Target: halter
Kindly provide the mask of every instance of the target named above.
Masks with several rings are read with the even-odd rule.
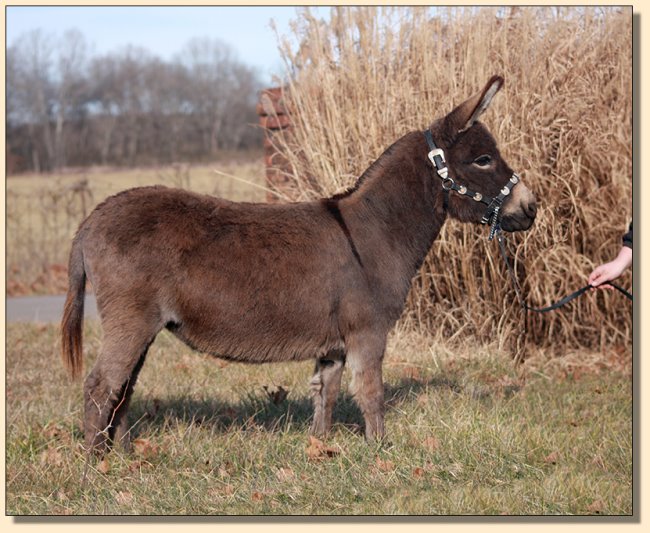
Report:
[[[514,171],[507,184],[501,190],[498,196],[490,198],[485,196],[480,193],[469,190],[466,186],[457,184],[449,175],[445,157],[443,150],[435,145],[431,131],[428,129],[423,132],[430,150],[428,154],[428,157],[436,169],[436,171],[442,180],[442,187],[445,192],[444,203],[446,209],[448,202],[448,196],[450,189],[461,195],[467,196],[488,206],[481,220],[482,224],[490,224],[489,240],[491,241],[499,228],[500,217],[499,213],[504,200],[509,195],[516,184],[520,182],[520,178]]]
[[[531,307],[523,298],[521,289],[513,268],[507,256],[504,237],[499,224],[500,220],[499,212],[505,198],[509,195],[516,184],[520,182],[520,178],[514,171],[508,183],[501,190],[498,196],[491,198],[486,198],[480,193],[469,190],[465,186],[456,184],[454,180],[449,177],[444,152],[435,145],[431,131],[425,129],[424,134],[430,150],[428,156],[442,180],[442,187],[444,191],[444,196],[443,200],[445,209],[447,209],[449,191],[453,190],[461,195],[468,196],[474,200],[486,204],[487,208],[481,220],[482,224],[490,224],[489,241],[496,235],[501,254],[505,262],[521,307],[525,312],[530,311],[538,313],[545,313],[559,308],[591,289],[592,285],[587,285],[568,295],[556,302],[546,307],[541,308]],[[629,292],[609,281],[608,284],[631,300],[633,296]]]

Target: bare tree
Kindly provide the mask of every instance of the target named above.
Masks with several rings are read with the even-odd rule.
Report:
[[[238,116],[246,121],[247,112],[242,114],[242,106],[249,106],[251,113],[254,108],[257,90],[260,88],[256,73],[250,68],[237,61],[231,49],[220,40],[203,38],[190,41],[179,56],[178,60],[187,69],[191,82],[189,100],[194,117],[202,132],[204,148],[208,153],[214,153],[220,148],[237,148],[237,138],[241,135],[232,129],[234,116]],[[249,113],[249,117],[255,117]]]
[[[66,165],[66,143],[64,127],[67,117],[79,117],[84,101],[87,97],[87,78],[86,73],[87,47],[84,36],[77,30],[69,30],[64,34],[59,46],[57,77],[55,88],[56,100],[54,104],[55,121],[54,134],[54,159],[53,164],[54,168],[60,168]]]
[[[237,60],[232,49],[218,40],[193,39],[173,61],[165,61],[141,48],[129,46],[115,52],[92,58],[85,37],[77,30],[70,30],[57,40],[38,31],[23,35],[7,50],[7,142],[11,152],[29,159],[32,170],[43,171],[70,165],[109,164],[130,165],[213,158],[219,150],[261,145],[261,132],[251,125],[256,123],[255,105],[261,85],[257,73]]]
[[[110,150],[113,142],[114,133],[117,126],[119,110],[117,105],[118,97],[116,57],[104,56],[93,59],[89,67],[89,97],[93,111],[93,144],[99,155],[99,162],[103,165],[107,165],[109,161]]]
[[[37,171],[50,169],[54,158],[54,145],[51,127],[53,85],[51,80],[52,54],[52,39],[39,30],[34,30],[20,37],[10,50],[8,54],[12,56],[12,78],[9,83],[8,90],[12,93],[11,98],[16,104],[20,111],[21,119],[28,127],[31,144],[31,156],[33,168]]]

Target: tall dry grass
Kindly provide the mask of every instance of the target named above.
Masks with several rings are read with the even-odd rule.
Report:
[[[302,44],[298,52],[286,41],[280,42],[289,74],[284,97],[292,115],[291,135],[276,137],[279,151],[289,160],[292,199],[314,198],[347,188],[395,140],[409,131],[422,129],[482,87],[492,74],[503,74],[507,83],[484,118],[511,167],[519,170],[540,201],[538,217],[532,230],[509,238],[525,293],[531,305],[545,305],[584,285],[591,268],[615,257],[632,214],[632,117],[631,8],[522,7],[518,8],[422,8],[336,7],[327,23],[304,11],[291,29]],[[413,285],[404,320],[448,339],[461,341],[471,334],[481,339],[503,339],[503,345],[525,355],[525,346],[583,346],[601,350],[631,343],[632,307],[616,293],[588,294],[559,311],[524,318],[494,243],[487,243],[485,228],[448,221]],[[620,282],[630,287],[630,273]]]

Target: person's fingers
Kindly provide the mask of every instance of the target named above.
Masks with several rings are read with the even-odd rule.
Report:
[[[595,280],[602,276],[605,269],[605,265],[600,265],[594,269],[593,270],[590,274],[589,277],[590,280]]]
[[[593,286],[591,290],[605,289],[609,290],[613,290],[613,287],[606,283],[617,277],[613,273],[610,264],[604,264],[596,268],[590,275],[588,279],[588,283]]]
[[[613,287],[608,283],[609,279],[599,279],[599,281],[591,283],[590,281],[590,285],[592,285],[591,291],[592,290],[601,290],[599,289],[613,290]]]
[[[603,279],[605,278],[603,271],[599,268],[595,269],[590,275],[588,279],[589,284],[594,286],[595,287],[607,280]]]

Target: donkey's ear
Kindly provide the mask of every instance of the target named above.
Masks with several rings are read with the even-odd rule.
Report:
[[[453,134],[460,133],[470,128],[487,109],[492,99],[502,86],[504,82],[503,78],[499,76],[493,76],[488,82],[483,90],[468,99],[453,110],[447,117],[448,124]]]

